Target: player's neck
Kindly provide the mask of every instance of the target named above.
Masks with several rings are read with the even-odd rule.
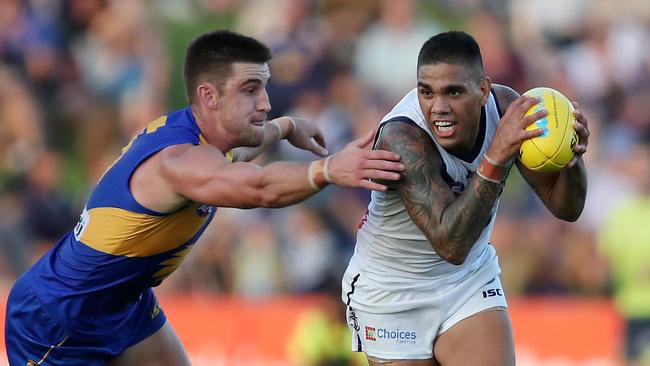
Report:
[[[193,116],[200,130],[201,134],[207,143],[214,146],[224,153],[225,153],[233,148],[226,137],[227,133],[222,130],[222,126],[214,120],[211,113],[207,113],[200,107],[192,104],[191,108]]]

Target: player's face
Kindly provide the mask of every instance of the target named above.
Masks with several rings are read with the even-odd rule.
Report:
[[[222,124],[227,131],[229,135],[233,136],[236,146],[257,146],[262,143],[264,134],[264,123],[267,114],[271,109],[268,95],[265,88],[270,78],[270,72],[267,64],[243,63],[234,63],[232,67],[232,74],[225,84],[219,101],[220,105],[219,111]]]
[[[478,133],[482,106],[486,104],[491,84],[489,78],[481,78],[480,73],[473,69],[470,65],[442,63],[422,65],[418,71],[418,97],[420,106],[431,130],[437,142],[448,151],[461,153],[471,151]]]

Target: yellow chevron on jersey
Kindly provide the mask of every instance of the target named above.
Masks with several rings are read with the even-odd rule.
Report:
[[[193,204],[172,215],[161,216],[135,212],[115,207],[98,207],[87,210],[87,218],[82,232],[77,239],[90,247],[107,254],[131,257],[143,257],[166,252],[191,239],[204,224],[209,217],[198,212],[199,204]]]
[[[164,267],[161,269],[152,276],[157,281],[161,281],[178,268],[186,255],[191,251],[192,245],[188,245],[185,249],[175,253],[171,258],[159,264]]]
[[[165,125],[167,120],[167,115],[164,115],[153,121],[149,123],[147,127],[146,128],[147,133],[152,133],[156,131],[159,128]]]

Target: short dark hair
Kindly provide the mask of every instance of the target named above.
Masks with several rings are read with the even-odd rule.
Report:
[[[238,62],[258,63],[262,64],[268,62],[272,57],[270,49],[265,45],[256,39],[226,30],[218,30],[203,34],[194,39],[187,48],[185,58],[183,71],[184,75],[186,96],[191,104],[194,99],[194,92],[199,83],[207,78],[215,80],[215,86],[221,89],[232,72],[232,64]]]
[[[483,65],[481,53],[479,45],[473,37],[465,32],[457,31],[447,31],[449,32],[440,33],[432,37],[425,42],[421,48],[418,57],[417,68],[418,72],[422,65],[441,63],[474,65],[481,74],[480,77],[483,77]]]

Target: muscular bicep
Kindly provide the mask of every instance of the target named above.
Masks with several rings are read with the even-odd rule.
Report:
[[[260,173],[261,167],[251,163],[229,163],[226,157],[214,147],[210,145],[193,146],[189,145],[180,145],[168,148],[160,153],[159,173],[165,182],[178,195],[188,200],[217,206],[232,207],[257,207],[261,200],[259,189]]]
[[[377,148],[392,151],[399,154],[405,167],[402,178],[395,186],[399,193],[409,215],[416,225],[420,228],[430,241],[435,240],[436,234],[440,226],[442,215],[445,209],[455,198],[453,193],[443,179],[441,175],[442,165],[441,158],[434,146],[429,135],[422,129],[410,124],[398,122],[391,122],[382,129],[377,144]]]

